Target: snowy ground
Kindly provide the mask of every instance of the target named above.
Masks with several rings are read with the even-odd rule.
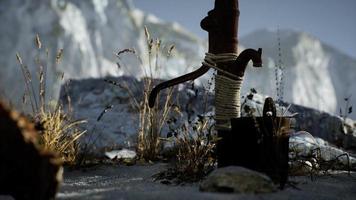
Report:
[[[284,190],[269,194],[232,194],[204,193],[199,191],[199,184],[188,184],[183,186],[167,185],[153,181],[152,175],[156,174],[165,168],[167,164],[159,163],[158,164],[142,166],[143,165],[127,166],[99,166],[85,171],[81,170],[70,171],[66,170],[64,176],[64,182],[58,194],[58,199],[152,199],[244,199],[342,199],[354,199],[356,195],[356,173],[354,172],[349,175],[345,172],[336,173],[332,175],[327,175],[318,177],[313,181],[308,177],[291,177],[290,180],[297,183],[296,188],[288,187]]]

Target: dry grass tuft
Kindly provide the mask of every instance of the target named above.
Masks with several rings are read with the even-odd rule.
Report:
[[[31,103],[30,104],[32,111],[31,117],[40,129],[40,143],[45,150],[48,150],[59,154],[65,164],[71,165],[76,163],[79,152],[79,148],[78,139],[87,131],[81,131],[77,125],[87,122],[83,120],[76,121],[72,121],[64,112],[62,107],[56,102],[56,105],[51,108],[50,103],[54,103],[46,101],[46,93],[47,71],[49,56],[49,49],[45,50],[46,57],[45,61],[41,60],[41,50],[43,45],[38,34],[35,37],[34,42],[38,53],[34,60],[38,69],[38,77],[33,77],[28,67],[24,63],[19,53],[16,54],[17,61],[20,65],[23,75],[25,83],[25,93],[23,97],[23,104]],[[55,56],[55,65],[59,64],[63,55],[63,49],[60,49]],[[38,83],[38,91],[35,90],[34,83],[35,79]],[[63,74],[60,78],[63,80]]]
[[[164,98],[164,106],[162,110],[157,107],[150,108],[148,104],[149,93],[152,89],[152,78],[145,83],[145,90],[143,98],[139,112],[140,112],[140,123],[138,137],[138,145],[137,150],[140,157],[146,160],[156,160],[160,156],[161,148],[162,148],[161,143],[161,133],[162,129],[170,114],[173,109],[171,102],[172,98],[173,88],[169,89],[169,91]]]
[[[149,161],[152,160],[157,160],[160,155],[162,147],[161,136],[162,129],[170,115],[174,109],[173,99],[173,95],[174,87],[170,88],[167,93],[163,93],[158,96],[156,101],[156,105],[152,108],[149,107],[149,95],[152,90],[154,86],[153,80],[155,79],[153,74],[160,75],[160,69],[159,60],[161,49],[161,42],[159,39],[153,40],[151,37],[147,27],[145,27],[145,33],[147,45],[148,55],[148,59],[149,75],[143,79],[144,83],[144,87],[143,98],[139,106],[140,119],[140,123],[138,135],[138,142],[137,151],[139,156],[145,160]],[[174,47],[171,46],[166,53],[170,56]],[[154,65],[151,64],[154,58]],[[163,105],[162,109],[158,108]]]
[[[65,164],[73,165],[77,163],[76,162],[78,157],[79,147],[77,140],[87,131],[81,131],[77,126],[81,124],[87,122],[85,120],[71,121],[68,118],[63,112],[62,108],[59,106],[53,111],[41,112],[39,116],[39,121],[43,128],[41,132],[41,143],[44,149],[59,153],[62,160]]]
[[[157,97],[156,106],[150,109],[148,102],[150,92],[154,86],[154,78],[160,76],[160,54],[163,50],[161,42],[159,39],[153,40],[146,26],[144,29],[146,39],[148,61],[145,64],[134,49],[126,49],[119,51],[115,54],[119,60],[122,55],[128,53],[134,54],[140,63],[144,73],[143,84],[143,92],[141,97],[137,98],[132,90],[127,83],[117,83],[113,81],[105,81],[113,85],[118,86],[129,94],[132,106],[139,114],[139,122],[138,139],[137,152],[139,157],[147,161],[157,160],[160,156],[162,145],[160,138],[163,127],[174,107],[173,100],[173,87],[166,93],[162,93]],[[174,49],[174,44],[168,47],[166,54],[169,59]],[[123,63],[117,63],[118,68],[125,67]],[[163,106],[163,109],[158,108],[158,105]]]

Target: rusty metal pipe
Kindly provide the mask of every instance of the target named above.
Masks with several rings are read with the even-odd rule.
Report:
[[[201,76],[207,72],[210,68],[206,66],[202,66],[196,70],[192,72],[179,77],[173,79],[168,81],[163,82],[154,87],[149,96],[149,107],[153,107],[155,103],[156,98],[159,92],[162,90],[175,85],[191,80],[193,80]]]

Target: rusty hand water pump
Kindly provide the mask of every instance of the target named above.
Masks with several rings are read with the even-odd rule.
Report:
[[[201,28],[208,32],[209,44],[209,49],[203,62],[201,67],[190,73],[159,84],[151,91],[149,99],[149,106],[153,107],[157,96],[160,91],[164,89],[187,81],[196,79],[204,74],[211,68],[215,69],[218,73],[215,77],[215,117],[219,140],[217,146],[217,153],[218,167],[233,165],[239,165],[264,172],[283,187],[287,179],[288,163],[288,137],[282,137],[280,131],[280,127],[288,126],[288,121],[281,117],[277,117],[274,103],[271,98],[266,99],[263,117],[240,117],[240,92],[245,70],[249,61],[252,60],[254,67],[262,67],[262,49],[247,49],[243,51],[238,55],[238,23],[240,14],[238,0],[215,0],[215,4],[214,9],[208,12],[208,16],[201,21]],[[272,115],[266,115],[266,113],[272,113]]]
[[[208,32],[209,42],[209,50],[201,67],[195,71],[159,84],[152,90],[149,99],[149,106],[153,107],[157,96],[160,90],[188,81],[193,80],[203,75],[211,68],[216,69],[217,71],[215,90],[216,90],[215,101],[216,111],[217,129],[229,129],[230,125],[229,122],[231,118],[240,117],[240,89],[246,67],[249,61],[252,60],[255,67],[262,67],[262,62],[261,57],[262,49],[255,50],[253,49],[246,49],[237,56],[238,46],[238,30],[239,8],[237,0],[216,0],[214,9],[208,12],[208,16],[201,21],[201,28]]]

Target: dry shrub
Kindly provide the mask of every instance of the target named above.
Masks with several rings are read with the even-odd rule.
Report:
[[[195,182],[200,180],[205,177],[208,173],[214,169],[216,165],[216,161],[214,152],[218,138],[214,129],[215,122],[212,116],[200,116],[194,121],[180,127],[179,130],[174,130],[176,135],[171,137],[171,139],[175,144],[173,150],[176,155],[170,168],[154,176],[158,180],[162,180],[163,183],[172,181],[177,184],[189,182]]]
[[[173,169],[177,176],[177,178],[183,181],[198,181],[214,168],[215,164],[214,151],[218,139],[215,133],[213,133],[213,120],[211,116],[200,117],[192,126],[191,132],[185,125],[179,136],[177,136],[176,144],[177,150],[177,160],[175,164]]]

